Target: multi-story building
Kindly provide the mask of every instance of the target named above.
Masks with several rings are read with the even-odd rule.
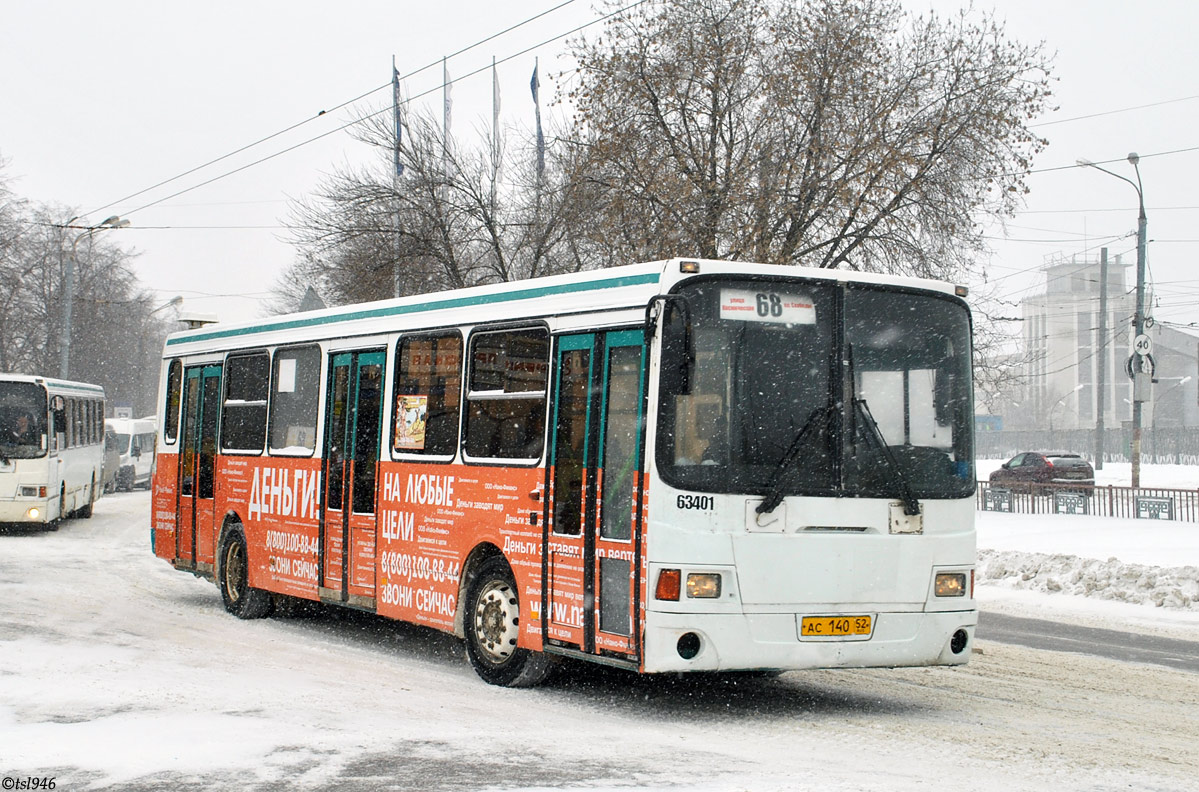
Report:
[[[1045,266],[1046,284],[1044,292],[1023,299],[1025,384],[1021,409],[1006,422],[1010,428],[1076,429],[1096,427],[1099,387],[1103,381],[1103,424],[1112,429],[1131,419],[1132,387],[1126,368],[1130,355],[1136,293],[1125,281],[1130,264],[1117,255],[1107,260],[1105,289],[1102,256],[1088,256],[1052,257]],[[1199,336],[1149,321],[1146,331],[1154,343],[1155,377],[1152,398],[1143,409],[1142,426],[1199,426],[1199,369]],[[1146,306],[1152,305],[1152,296],[1146,296]]]

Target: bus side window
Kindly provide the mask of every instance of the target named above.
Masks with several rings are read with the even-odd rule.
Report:
[[[315,451],[318,399],[321,376],[321,356],[319,347],[314,346],[280,349],[275,352],[269,412],[269,450],[272,455],[309,456]]]
[[[479,333],[471,338],[471,367],[467,399],[466,452],[470,457],[537,460],[543,451],[545,434],[545,413],[549,364],[549,335],[543,327]]]
[[[165,409],[164,411],[165,419],[163,428],[165,440],[168,444],[173,444],[177,436],[181,403],[182,381],[182,365],[180,360],[172,360],[168,367]]]
[[[392,445],[393,452],[432,455],[451,456],[456,452],[460,414],[462,339],[458,333],[451,332],[432,336],[404,337],[397,346]]]
[[[232,355],[227,359],[224,398],[221,423],[221,450],[227,453],[250,454],[262,454],[267,426],[267,402],[270,378],[270,356],[263,351],[246,354]]]

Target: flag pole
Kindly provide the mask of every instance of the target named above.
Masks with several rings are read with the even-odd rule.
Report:
[[[400,181],[404,168],[401,157],[402,138],[401,103],[399,75],[396,65],[395,57],[393,54],[393,117],[395,129],[394,153],[393,191],[396,200],[395,229],[395,255],[393,267],[393,297],[402,297],[401,279],[402,221],[402,215],[399,198],[400,192]]]

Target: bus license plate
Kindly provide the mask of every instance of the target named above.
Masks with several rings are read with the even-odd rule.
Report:
[[[851,615],[849,616],[807,616],[801,618],[800,631],[800,639],[834,639],[842,638],[863,640],[872,634],[873,620],[870,615]]]

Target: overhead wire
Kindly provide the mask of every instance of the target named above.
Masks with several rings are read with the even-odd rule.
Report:
[[[1054,125],[1112,115],[1186,101],[1199,99],[1199,95],[1191,95],[1152,103],[1106,111],[1068,118],[1051,120],[1030,124],[1030,128]]]
[[[391,85],[390,81],[335,106],[330,110],[322,110],[316,114],[260,139],[163,181],[87,212],[84,216],[96,213],[190,175],[294,130],[330,113],[335,112],[363,99]],[[495,39],[575,2],[577,0],[565,0],[557,5],[446,56],[454,57]],[[442,61],[438,60],[405,75],[410,76],[423,72]]]
[[[357,118],[330,130],[193,185],[127,211],[126,214],[133,214],[251,168],[361,123],[392,109],[388,106],[378,111]],[[650,0],[636,1],[569,30],[556,35],[495,61],[496,66],[624,13],[645,3]],[[566,5],[575,0],[567,1],[506,30],[483,39],[446,57],[459,55]],[[448,84],[457,83],[492,68],[491,63],[451,80]],[[390,81],[340,105],[337,110],[391,85]],[[423,97],[443,88],[444,83],[405,99],[405,104]],[[440,59],[404,76],[412,76],[441,63]],[[161,184],[168,183],[208,166],[204,164]],[[257,144],[249,145],[207,164],[218,162]],[[128,199],[122,199],[91,211],[98,212]],[[134,197],[156,188],[152,187],[129,196]],[[307,122],[301,122],[288,129],[293,129]],[[284,132],[280,132],[265,139],[276,137]]]

